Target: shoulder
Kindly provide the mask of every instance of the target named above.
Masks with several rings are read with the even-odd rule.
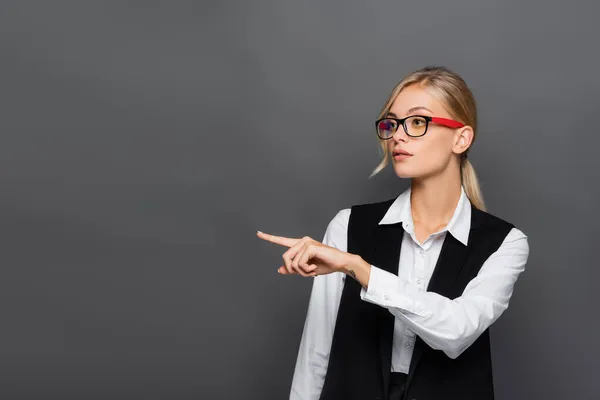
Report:
[[[383,201],[368,203],[357,204],[340,209],[336,213],[327,225],[326,234],[326,238],[339,237],[346,234],[350,225],[357,226],[365,226],[369,224],[377,223],[383,216],[395,199],[394,198]]]
[[[342,208],[336,213],[330,221],[328,225],[328,230],[346,229],[351,213],[351,208]]]
[[[346,251],[347,245],[347,232],[351,210],[350,208],[344,208],[339,210],[329,222],[327,225],[325,233],[322,241],[323,243],[337,248],[343,251]]]
[[[502,230],[508,233],[514,227],[513,223],[502,218],[489,212],[481,210],[476,207],[472,205],[471,208],[471,225],[472,229],[484,228],[487,230]]]
[[[508,225],[513,225],[512,223],[498,216],[487,211],[482,210],[478,208],[471,204],[471,213],[473,221],[477,223],[477,225],[501,225],[499,224]]]
[[[392,198],[386,200],[375,202],[356,204],[351,206],[351,214],[353,222],[362,222],[366,223],[371,224],[375,221],[377,222],[381,220],[396,199],[397,198]]]
[[[511,222],[491,213],[472,207],[472,225],[473,229],[482,227],[493,230],[502,230],[504,238],[501,245],[502,248],[510,248],[521,251],[528,255],[529,249],[528,238],[525,233]]]
[[[385,213],[394,201],[396,199],[394,198],[383,201],[359,204],[355,204],[345,208],[339,209],[329,223],[331,225],[347,225],[351,217],[356,219],[362,216],[380,216],[381,219]]]

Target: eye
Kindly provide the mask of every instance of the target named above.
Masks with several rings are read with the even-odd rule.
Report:
[[[415,127],[421,127],[425,125],[426,123],[425,119],[421,117],[414,117],[412,118],[411,119],[411,125]]]
[[[397,123],[395,120],[391,119],[383,119],[378,122],[377,127],[378,135],[383,138],[386,139],[392,136],[395,132],[397,128]]]
[[[387,119],[386,120],[382,120],[379,124],[379,129],[389,131],[389,130],[393,130],[396,126],[396,121]]]

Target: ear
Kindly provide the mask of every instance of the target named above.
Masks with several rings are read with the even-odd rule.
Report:
[[[457,154],[461,154],[465,152],[471,145],[474,138],[474,133],[472,127],[466,126],[459,129],[456,134],[453,148],[453,152]]]

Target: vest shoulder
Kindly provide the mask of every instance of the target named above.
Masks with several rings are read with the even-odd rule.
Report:
[[[381,219],[385,214],[396,198],[392,198],[386,200],[375,202],[356,204],[351,206],[351,217],[354,219],[362,218],[360,219]]]
[[[508,228],[513,228],[514,224],[491,213],[481,210],[472,205],[472,227],[485,226],[492,226]]]

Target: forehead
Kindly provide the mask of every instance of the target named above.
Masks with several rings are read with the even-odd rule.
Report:
[[[389,112],[396,114],[398,116],[407,116],[410,109],[417,107],[424,107],[430,110],[433,114],[441,116],[447,114],[441,102],[436,99],[428,89],[417,84],[413,84],[403,89],[398,95],[390,107]],[[432,114],[427,112],[424,110],[419,110],[415,113],[422,114]]]

